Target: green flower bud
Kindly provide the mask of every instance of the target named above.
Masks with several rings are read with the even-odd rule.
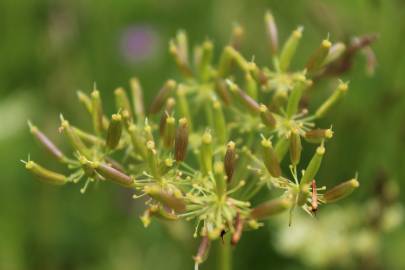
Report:
[[[213,104],[213,119],[215,134],[218,139],[219,144],[224,144],[226,141],[228,137],[227,132],[228,134],[228,130],[227,130],[225,117],[222,108],[221,103],[218,101],[214,101]]]
[[[297,113],[299,107],[299,103],[301,99],[306,83],[305,82],[305,78],[306,77],[302,76],[302,80],[298,81],[295,85],[288,99],[286,114],[288,118],[290,118]]]
[[[312,130],[306,132],[304,136],[305,140],[308,142],[312,143],[316,143],[318,144],[322,142],[323,140],[332,138],[333,137],[333,133],[332,129],[318,129],[320,128]]]
[[[299,164],[301,156],[302,148],[300,135],[299,135],[297,130],[292,130],[290,138],[290,154],[291,164],[295,166]]]
[[[252,209],[250,217],[253,219],[259,220],[271,217],[271,216],[284,212],[284,211],[290,209],[292,206],[292,201],[286,198],[279,198],[277,199],[271,200],[267,202],[263,203],[256,207]]]
[[[212,136],[208,130],[206,130],[202,136],[202,139],[200,151],[200,155],[202,171],[204,175],[208,175],[212,170],[213,151],[212,148]]]
[[[176,82],[173,80],[167,80],[163,87],[160,90],[153,101],[149,109],[150,113],[154,114],[160,111],[162,108],[167,99],[172,93],[176,87]]]
[[[303,27],[299,27],[294,31],[293,31],[289,38],[285,43],[280,54],[280,67],[281,71],[286,71],[288,68],[295,53],[302,35]]]
[[[179,162],[184,161],[187,152],[188,140],[189,132],[187,120],[186,118],[181,118],[179,121],[179,126],[177,129],[175,141],[175,158],[177,162]]]
[[[41,180],[46,182],[50,184],[58,185],[62,185],[66,183],[67,182],[67,178],[65,175],[54,172],[44,168],[33,161],[29,161],[25,163],[25,168],[35,175]]]
[[[104,130],[103,115],[102,103],[101,99],[99,90],[94,89],[91,94],[92,108],[92,118],[94,130],[97,134],[102,134],[100,133]]]
[[[359,183],[357,179],[351,179],[336,186],[329,190],[323,195],[323,199],[325,203],[332,203],[340,200],[346,197],[352,193],[355,189],[359,187]]]
[[[325,149],[323,145],[322,145],[317,148],[315,153],[307,167],[301,179],[300,186],[301,189],[305,189],[311,182],[315,177],[320,167],[322,160],[323,157],[325,153]]]
[[[226,78],[228,75],[230,71],[232,62],[233,60],[231,51],[234,50],[231,46],[228,46],[224,48],[219,61],[218,70],[217,74],[218,78]]]
[[[260,113],[261,119],[263,123],[264,124],[272,130],[275,128],[276,124],[276,120],[273,115],[273,114],[264,104],[260,104]]]
[[[323,40],[320,46],[314,53],[310,58],[306,66],[307,69],[309,73],[315,72],[322,68],[326,58],[327,58],[330,49],[332,45],[330,41],[328,40]]]
[[[175,118],[170,116],[166,119],[166,123],[165,127],[164,134],[163,138],[164,146],[169,149],[173,147],[175,139],[176,133],[176,123]]]
[[[106,139],[106,145],[110,150],[115,149],[118,145],[119,144],[122,133],[122,116],[119,114],[113,114],[108,128]]]
[[[132,110],[129,99],[126,92],[125,91],[122,87],[115,89],[114,93],[115,97],[116,107],[117,111],[124,111],[124,110],[128,112],[130,118],[132,118]]]
[[[278,51],[278,33],[277,26],[275,22],[274,18],[270,11],[267,11],[265,15],[265,19],[266,33],[269,40],[271,51],[273,55],[276,55]]]
[[[273,148],[270,140],[266,139],[263,138],[261,142],[262,150],[262,155],[264,164],[266,167],[271,176],[276,177],[280,177],[281,175],[281,170],[279,161]]]
[[[230,141],[227,145],[227,149],[225,154],[224,163],[225,172],[226,174],[228,183],[229,183],[233,180],[232,179],[235,169],[236,158],[235,143],[232,141]]]
[[[347,92],[348,88],[348,84],[346,83],[340,82],[337,88],[330,97],[326,100],[324,102],[318,109],[315,113],[315,115],[317,118],[321,118],[322,117],[329,111],[332,106],[336,104],[343,95]]]
[[[164,205],[176,211],[177,212],[182,212],[184,211],[186,206],[182,197],[181,194],[170,194],[162,189],[160,186],[156,185],[150,185],[144,187],[144,192],[154,199],[158,201]]]
[[[130,83],[131,93],[133,104],[134,111],[136,116],[138,120],[138,122],[143,121],[145,117],[144,107],[143,96],[143,91],[139,81],[137,78],[131,78]]]

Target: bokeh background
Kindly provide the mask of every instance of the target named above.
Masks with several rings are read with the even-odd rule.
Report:
[[[357,55],[353,66],[342,78],[350,80],[350,91],[331,116],[320,123],[326,125],[333,123],[335,137],[328,145],[328,152],[320,172],[320,179],[329,185],[350,178],[357,170],[362,186],[351,198],[332,208],[324,208],[316,221],[298,217],[293,229],[288,229],[284,220],[270,221],[263,229],[245,234],[235,252],[234,269],[405,269],[405,227],[400,225],[404,199],[398,192],[405,189],[405,52],[405,2],[401,0],[293,0],[275,1],[253,0],[207,0],[203,1],[173,0],[94,1],[88,0],[1,0],[0,6],[0,269],[8,270],[31,269],[193,269],[191,255],[195,253],[197,243],[191,237],[190,228],[183,224],[174,225],[155,222],[146,231],[138,218],[143,206],[132,202],[129,194],[112,185],[102,185],[81,195],[77,186],[57,188],[37,182],[25,171],[19,160],[27,158],[28,153],[47,167],[58,168],[34,142],[27,129],[26,120],[30,119],[59,144],[64,145],[57,132],[59,112],[79,125],[88,123],[87,116],[76,100],[76,90],[90,91],[95,81],[101,91],[108,111],[113,112],[113,90],[118,86],[128,87],[129,77],[140,77],[147,103],[165,79],[180,77],[167,50],[168,41],[178,29],[186,29],[192,45],[208,37],[215,42],[217,53],[228,42],[233,24],[240,23],[246,32],[242,50],[246,56],[254,55],[260,65],[270,64],[270,58],[264,32],[263,15],[270,8],[277,19],[281,41],[299,24],[305,27],[304,35],[295,64],[298,68],[328,33],[332,41],[347,40],[356,35],[378,33],[380,38],[372,46],[378,62],[374,75],[367,73],[365,59],[361,54]],[[376,229],[364,224],[365,213],[373,213],[378,195],[381,191],[380,181],[389,184],[389,191],[395,194],[395,204],[385,217],[386,229]],[[214,256],[201,268],[212,270]]]

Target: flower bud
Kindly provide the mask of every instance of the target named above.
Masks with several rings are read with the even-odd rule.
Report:
[[[315,153],[307,167],[301,179],[300,186],[301,189],[305,189],[311,182],[315,177],[320,167],[322,160],[323,157],[325,153],[325,149],[323,145],[322,145],[317,148]]]
[[[225,172],[227,177],[227,181],[229,184],[232,180],[232,179],[235,169],[236,158],[235,143],[232,141],[230,141],[227,145],[227,149],[225,154],[224,163]]]
[[[163,138],[164,146],[169,149],[172,148],[175,140],[176,132],[176,123],[175,118],[170,116],[166,119],[166,123],[165,127],[164,134]]]
[[[329,190],[324,194],[323,199],[326,203],[332,203],[340,200],[346,197],[352,193],[355,189],[359,187],[359,183],[357,179],[351,179],[336,186]]]
[[[175,158],[177,162],[185,161],[184,160],[187,152],[188,140],[189,133],[187,119],[182,117],[179,121],[179,126],[177,129],[175,141]]]
[[[209,251],[211,242],[208,236],[203,236],[200,244],[198,250],[197,255],[193,257],[194,260],[197,265],[200,264],[205,261],[208,256]]]
[[[216,81],[215,86],[215,91],[218,96],[223,102],[225,105],[229,105],[231,102],[231,98],[228,91],[226,82],[224,80],[220,79]]]
[[[288,39],[285,43],[280,54],[280,67],[281,71],[286,71],[288,68],[295,53],[302,35],[303,27],[299,27],[295,30],[294,30]]]
[[[212,142],[212,136],[208,130],[206,130],[202,136],[202,139],[200,151],[200,155],[202,171],[204,175],[208,175],[212,170],[212,161],[213,157]]]
[[[348,88],[348,84],[343,82],[340,82],[337,88],[330,97],[326,100],[324,102],[318,109],[315,113],[315,115],[317,118],[321,118],[322,117],[329,111],[332,106],[336,104],[341,97],[347,92]]]
[[[286,198],[277,198],[279,199],[274,199],[267,202],[263,203],[256,207],[252,209],[251,214],[251,218],[254,219],[258,220],[267,218],[280,213],[292,207],[292,201]]]
[[[271,51],[274,56],[277,54],[278,50],[278,33],[277,26],[275,22],[274,18],[270,11],[267,11],[265,15],[265,19],[266,33],[269,40]]]
[[[299,107],[299,103],[301,99],[305,85],[305,79],[304,77],[302,81],[297,81],[294,87],[289,96],[287,106],[286,114],[288,118],[290,118],[297,113]]]
[[[169,97],[176,87],[176,82],[173,80],[167,80],[163,87],[160,90],[154,99],[151,105],[149,110],[151,114],[155,114],[161,110],[168,97]]]
[[[299,135],[297,130],[295,129],[293,130],[292,130],[290,138],[290,156],[291,164],[295,166],[299,164],[301,156],[302,148],[300,135]]]
[[[130,188],[135,186],[135,180],[131,178],[131,177],[109,165],[105,163],[103,163],[93,162],[92,165],[95,170],[102,176],[122,186]]]
[[[272,130],[275,128],[276,124],[276,120],[273,115],[273,114],[264,104],[260,104],[260,113],[261,119],[263,123],[264,124]]]
[[[320,128],[312,130],[306,132],[304,136],[305,140],[308,142],[312,143],[316,143],[318,144],[322,142],[323,140],[332,138],[333,137],[333,133],[332,129],[318,129]]]
[[[170,194],[163,190],[160,186],[156,185],[150,185],[144,187],[144,192],[154,199],[158,201],[164,205],[176,211],[177,212],[182,212],[185,210],[186,206],[183,200],[180,196],[175,196],[174,194]]]
[[[133,104],[134,111],[138,121],[143,121],[145,116],[143,98],[143,93],[142,88],[137,78],[131,78],[130,83],[131,93]]]
[[[35,175],[41,180],[46,182],[50,184],[58,185],[62,185],[66,183],[67,182],[67,178],[65,175],[54,172],[44,168],[33,161],[29,161],[25,163],[25,168]]]
[[[214,126],[215,134],[218,139],[219,144],[224,144],[229,136],[227,134],[228,132],[226,125],[225,117],[222,108],[221,103],[218,101],[214,101],[213,104],[213,122]]]
[[[91,94],[92,108],[92,118],[94,130],[97,134],[99,134],[104,130],[103,115],[102,103],[100,95],[100,93],[98,90],[94,89]]]
[[[271,141],[263,138],[261,142],[262,152],[263,162],[271,176],[276,177],[276,178],[281,176],[281,170],[279,161],[273,148],[272,145]]]
[[[113,114],[108,128],[106,139],[106,145],[109,149],[113,150],[114,149],[118,146],[122,133],[122,116],[119,114]]]
[[[43,133],[35,126],[30,123],[32,122],[28,122],[29,127],[31,133],[40,144],[55,158],[60,161],[64,161],[66,158],[65,156],[59,148]]]
[[[115,97],[116,107],[117,111],[124,111],[124,110],[128,112],[130,118],[132,118],[132,110],[129,99],[126,92],[125,91],[122,87],[115,89],[114,93]]]
[[[320,46],[314,53],[310,58],[306,66],[307,69],[309,73],[315,72],[322,68],[326,58],[332,45],[330,41],[328,40],[323,40]]]

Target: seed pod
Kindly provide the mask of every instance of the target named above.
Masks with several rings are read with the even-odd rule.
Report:
[[[223,198],[223,197],[226,193],[227,185],[227,181],[224,174],[224,166],[222,162],[220,161],[218,161],[214,163],[214,175],[216,183],[216,187],[218,198]]]
[[[320,46],[314,53],[310,58],[306,66],[308,72],[312,73],[313,72],[317,71],[321,68],[322,68],[326,58],[332,45],[330,41],[328,40],[323,40]]]
[[[267,218],[280,213],[292,207],[292,201],[286,198],[277,198],[279,199],[274,199],[267,202],[263,203],[256,207],[252,209],[250,216],[253,219],[259,220]]]
[[[181,117],[185,117],[187,119],[190,130],[192,130],[192,120],[190,112],[189,105],[186,95],[186,90],[185,86],[181,84],[178,88],[177,91],[177,100],[178,110],[180,114]]]
[[[297,130],[295,129],[293,130],[292,130],[290,138],[290,156],[291,164],[295,166],[299,164],[301,156],[302,148],[300,135],[299,135]]]
[[[297,113],[299,105],[299,103],[301,99],[305,85],[305,77],[303,76],[300,81],[297,82],[294,87],[288,99],[286,114],[288,118],[290,118]]]
[[[62,129],[68,138],[72,147],[82,155],[90,159],[91,157],[91,152],[83,142],[72,127],[70,125],[68,121],[63,118],[63,116],[61,116],[61,126],[60,130],[62,131]]]
[[[179,121],[179,126],[177,129],[175,141],[175,158],[177,162],[185,161],[184,160],[187,152],[188,140],[189,133],[187,119],[182,117]]]
[[[66,183],[67,182],[67,178],[65,175],[54,172],[44,168],[33,161],[29,161],[25,163],[25,168],[35,175],[41,180],[46,182],[50,184],[58,185],[62,185]]]
[[[92,106],[92,116],[94,131],[98,134],[99,134],[104,130],[103,115],[102,103],[100,95],[100,93],[98,90],[94,89],[91,94]]]
[[[240,213],[238,212],[235,219],[235,225],[234,223],[235,230],[233,234],[232,233],[231,244],[235,246],[239,241],[241,237],[242,234],[245,221],[242,217],[241,219]]]
[[[245,78],[245,85],[246,93],[251,97],[256,100],[257,100],[258,96],[258,90],[257,83],[253,78],[250,73],[246,73]]]
[[[221,79],[218,79],[215,84],[215,91],[216,93],[223,102],[225,105],[229,105],[231,102],[231,98],[228,91],[227,86],[225,81]]]
[[[213,43],[210,41],[206,41],[202,44],[202,48],[200,61],[198,65],[198,68],[200,76],[203,80],[207,80],[209,76],[211,65],[213,53]]]
[[[45,149],[49,153],[55,158],[60,161],[62,162],[67,159],[66,158],[65,156],[59,148],[43,133],[35,126],[30,122],[28,121],[29,128],[31,133],[35,138]]]
[[[160,119],[159,128],[159,133],[162,138],[164,135],[166,125],[166,121],[168,117],[172,114],[174,107],[176,103],[174,98],[169,98],[166,103],[166,107],[164,112],[162,114]]]
[[[318,129],[320,128],[312,130],[306,132],[304,136],[305,140],[308,142],[312,143],[316,143],[318,144],[322,142],[323,140],[332,138],[333,137],[333,133],[332,129]]]
[[[289,148],[289,139],[284,136],[279,138],[275,146],[274,151],[276,156],[280,163],[283,160]]]
[[[232,141],[230,141],[227,145],[227,150],[225,154],[224,163],[225,172],[227,177],[227,181],[229,184],[232,180],[232,179],[235,169],[236,158],[235,143]]]
[[[222,54],[221,54],[218,66],[218,70],[217,74],[218,78],[226,78],[228,75],[230,71],[233,59],[231,54],[231,50],[235,50],[230,46],[228,46],[224,48]]]
[[[211,242],[208,236],[203,236],[200,244],[198,250],[197,255],[193,257],[194,260],[197,265],[200,264],[205,261],[208,256],[209,251]]]
[[[174,213],[166,211],[165,209],[160,206],[156,205],[152,205],[149,209],[150,211],[150,215],[151,215],[164,220],[173,221],[178,220],[178,217]]]
[[[146,159],[147,151],[145,144],[144,138],[140,136],[139,132],[138,132],[137,128],[134,124],[130,124],[128,128],[128,133],[129,133],[133,149],[135,153],[140,155],[143,159]]]
[[[351,179],[336,186],[331,189],[324,194],[323,198],[326,204],[327,203],[332,203],[340,200],[346,197],[352,193],[355,189],[359,187],[359,183],[357,179]]]
[[[126,92],[125,91],[122,87],[115,89],[114,93],[115,97],[116,107],[117,111],[124,111],[124,110],[128,112],[130,118],[132,118],[132,110],[129,99]]]
[[[321,118],[322,117],[329,111],[332,106],[336,104],[339,99],[347,92],[348,88],[348,84],[346,83],[340,82],[337,88],[330,97],[326,100],[324,102],[318,109],[315,113],[315,115],[317,118]]]
[[[243,27],[238,24],[237,24],[233,26],[231,38],[229,43],[231,47],[232,47],[236,50],[239,50],[241,46],[242,40],[244,35],[244,31]]]
[[[130,188],[135,186],[135,180],[131,178],[131,177],[109,165],[105,163],[93,162],[92,165],[95,170],[102,176],[122,186]]]
[[[188,45],[187,36],[185,32],[183,31],[179,31],[176,36],[176,40],[171,40],[169,44],[169,50],[173,57],[175,61],[177,66],[184,76],[189,77],[193,75],[192,71],[189,65],[188,54]]]
[[[285,43],[280,54],[280,67],[281,71],[286,71],[288,68],[295,53],[302,35],[303,27],[299,27],[294,31],[293,31],[289,38]]]
[[[202,139],[200,151],[200,155],[202,171],[204,175],[208,175],[212,170],[213,151],[212,148],[212,136],[208,130],[206,130],[202,136]]]
[[[243,91],[234,83],[230,81],[228,81],[229,88],[230,90],[245,108],[249,110],[252,114],[259,114],[260,112],[260,107],[258,103],[251,97],[248,95]]]
[[[149,111],[151,114],[155,114],[161,110],[168,97],[169,97],[176,87],[176,82],[173,80],[167,80],[163,87],[160,90],[153,101],[150,107]]]
[[[278,49],[278,33],[277,26],[275,22],[274,18],[270,11],[267,11],[265,15],[265,19],[266,33],[269,40],[271,51],[274,56],[277,55]]]
[[[138,121],[143,121],[145,116],[143,98],[143,91],[139,81],[137,78],[131,78],[130,83],[131,93],[134,111]]]
[[[188,65],[189,61],[188,44],[188,40],[186,32],[182,30],[181,30],[177,32],[176,39],[178,52],[182,62]]]
[[[114,149],[118,146],[122,133],[122,116],[119,114],[113,114],[108,128],[106,139],[106,145],[110,150]]]
[[[156,185],[149,185],[144,187],[144,192],[154,199],[160,202],[164,205],[176,211],[177,212],[182,212],[184,211],[186,206],[181,196],[175,196],[174,194],[170,194],[163,190],[160,186]]]
[[[323,156],[325,153],[325,149],[323,145],[322,145],[317,148],[315,153],[307,167],[301,179],[300,186],[301,189],[305,189],[311,182],[315,177],[318,171],[322,161]]]
[[[261,119],[263,123],[264,124],[272,130],[275,128],[276,124],[276,120],[273,115],[271,111],[263,104],[260,104],[260,113]]]
[[[147,160],[149,169],[151,173],[154,178],[159,179],[160,175],[159,167],[159,163],[157,155],[157,152],[155,148],[155,144],[154,141],[150,140],[146,142],[147,154]]]
[[[90,97],[81,91],[77,91],[77,95],[79,100],[84,106],[89,113],[91,114],[92,112],[92,102]]]
[[[346,47],[344,43],[340,42],[333,44],[329,51],[329,52],[323,64],[325,66],[337,60],[343,55],[346,50]]]
[[[266,139],[263,138],[261,142],[262,150],[262,155],[264,164],[266,167],[271,176],[276,177],[276,178],[281,176],[281,170],[279,161],[273,148],[270,140]]]
[[[232,47],[228,47],[229,53],[230,54],[232,59],[233,59],[243,72],[248,73],[255,70],[256,69],[256,65],[254,63],[250,62],[249,62],[243,57],[241,53]]]
[[[176,132],[176,123],[175,118],[170,116],[166,120],[166,125],[163,138],[164,146],[169,149],[172,148],[175,140]]]
[[[226,125],[225,117],[222,108],[221,103],[218,101],[214,101],[213,106],[213,120],[214,124],[215,134],[218,139],[219,144],[224,144],[226,141],[228,137],[228,131]]]

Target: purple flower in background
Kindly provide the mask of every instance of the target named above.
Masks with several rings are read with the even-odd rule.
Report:
[[[157,50],[158,42],[158,36],[155,29],[149,25],[133,25],[126,28],[122,33],[120,41],[120,50],[122,55],[127,62],[132,63],[137,63],[142,62],[149,59],[153,57]]]

